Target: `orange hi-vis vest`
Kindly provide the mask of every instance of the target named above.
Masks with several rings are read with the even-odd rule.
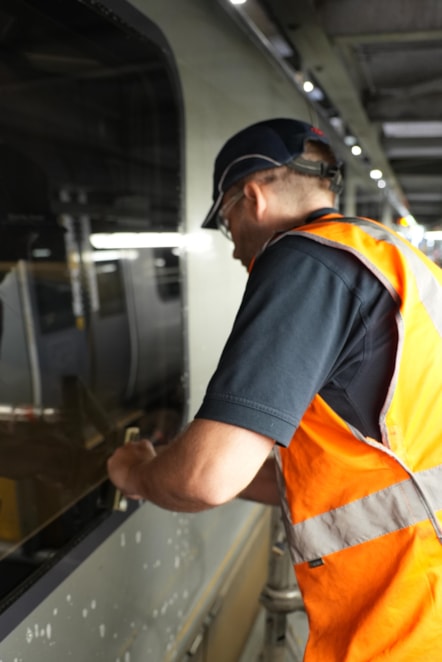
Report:
[[[330,215],[290,232],[351,253],[382,282],[397,302],[398,346],[394,373],[380,418],[382,443],[365,437],[336,414],[319,395],[314,398],[288,448],[280,448],[277,454],[281,490],[288,542],[309,620],[310,631],[304,662],[442,662],[442,271],[409,243],[384,226],[368,219],[346,219],[337,215]]]

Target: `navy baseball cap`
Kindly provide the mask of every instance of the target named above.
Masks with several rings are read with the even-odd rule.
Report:
[[[215,161],[213,184],[213,203],[202,225],[205,228],[217,228],[216,218],[225,192],[233,185],[244,177],[260,170],[286,165],[295,166],[295,160],[299,158],[304,151],[304,145],[307,140],[318,141],[328,145],[330,144],[322,130],[303,121],[286,118],[276,118],[259,122],[249,126],[234,135],[224,144]],[[322,162],[316,162],[300,159],[302,167],[294,167],[298,171],[325,177],[333,179],[338,169],[340,175],[339,165],[331,166]]]

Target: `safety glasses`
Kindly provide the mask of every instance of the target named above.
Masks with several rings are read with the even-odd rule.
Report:
[[[230,240],[232,240],[228,215],[233,208],[244,196],[244,192],[241,190],[230,198],[225,205],[220,208],[216,216],[216,223],[219,230]]]

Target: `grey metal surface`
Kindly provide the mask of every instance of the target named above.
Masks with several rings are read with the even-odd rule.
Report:
[[[0,662],[59,662],[63,660],[115,662],[155,662],[178,659],[183,656],[192,639],[192,629],[208,610],[233,560],[262,512],[261,507],[241,502],[235,502],[222,508],[195,515],[168,513],[148,504],[141,507],[76,570],[0,644]]]

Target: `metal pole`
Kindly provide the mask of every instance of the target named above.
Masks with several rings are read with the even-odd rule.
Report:
[[[260,600],[266,610],[266,623],[264,645],[258,661],[263,662],[287,662],[288,658],[287,635],[287,615],[296,611],[305,611],[300,591],[294,583],[293,569],[286,541],[285,532],[279,508],[274,508],[272,515],[272,544],[269,565],[268,581],[261,594]]]

